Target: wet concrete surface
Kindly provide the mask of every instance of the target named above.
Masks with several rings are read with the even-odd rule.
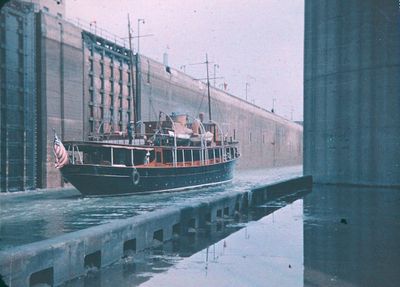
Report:
[[[7,194],[0,194],[0,251],[13,247],[54,237],[63,234],[106,223],[116,219],[121,219],[153,211],[157,209],[173,206],[182,206],[192,202],[196,202],[218,194],[227,194],[238,191],[249,191],[254,187],[302,175],[302,166],[295,166],[271,169],[238,171],[232,183],[215,187],[203,188],[180,192],[114,197],[86,198],[81,196],[79,192],[74,189],[55,191],[24,192]]]
[[[398,286],[400,279],[400,190],[360,187],[314,185],[312,193],[299,194],[261,206],[234,220],[226,219],[204,230],[143,252],[134,254],[107,268],[90,271],[86,277],[70,282],[66,286],[117,286],[307,286]]]

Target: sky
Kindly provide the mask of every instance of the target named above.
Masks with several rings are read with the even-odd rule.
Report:
[[[246,99],[246,86],[248,101],[268,110],[274,108],[276,113],[288,119],[303,120],[303,70],[304,0],[181,0],[66,0],[66,18],[74,19],[79,18],[81,23],[92,23],[92,29],[95,25],[98,33],[102,28],[121,38],[128,38],[128,12],[130,16],[134,36],[138,36],[138,19],[144,19],[146,23],[140,23],[140,35],[149,35],[140,39],[140,53],[163,63],[163,54],[167,52],[169,66],[184,71],[195,78],[206,78],[206,65],[190,65],[203,62],[207,52],[210,63],[210,77],[214,78],[214,69],[216,73],[216,86],[222,88],[226,82],[227,92],[241,98]],[[137,50],[137,39],[133,41],[135,53]],[[210,79],[211,85],[215,80]]]

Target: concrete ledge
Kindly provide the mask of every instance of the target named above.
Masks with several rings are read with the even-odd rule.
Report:
[[[93,267],[100,268],[111,264],[119,260],[128,252],[135,252],[149,248],[170,240],[179,235],[193,232],[209,223],[216,222],[220,218],[233,216],[237,212],[241,212],[249,208],[293,193],[300,190],[311,189],[312,185],[312,179],[309,175],[260,187],[248,192],[238,192],[228,195],[218,195],[200,203],[191,204],[183,208],[166,208],[158,211],[120,220],[116,220],[110,223],[70,233],[54,238],[21,246],[0,252],[0,271],[4,281],[11,286],[31,286],[35,284],[42,283],[56,286],[75,278],[86,274],[87,270]]]
[[[253,199],[252,200],[252,204],[260,204],[267,201],[271,201],[276,199],[282,197],[286,196],[296,191],[308,189],[312,188],[313,181],[312,176],[305,176],[301,177],[268,185],[262,186],[252,190]]]

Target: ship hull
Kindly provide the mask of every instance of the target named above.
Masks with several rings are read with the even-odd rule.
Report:
[[[111,196],[129,194],[135,194],[168,191],[175,191],[193,188],[195,187],[213,185],[230,181],[233,177],[234,169],[236,163],[236,159],[225,162],[210,165],[183,167],[131,167],[92,165],[66,165],[61,170],[63,177],[80,191],[84,196]]]

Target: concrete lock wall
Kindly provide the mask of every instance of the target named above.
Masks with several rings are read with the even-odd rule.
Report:
[[[257,188],[250,192],[238,192],[228,195],[217,195],[202,202],[189,204],[185,207],[173,208],[168,208],[122,220],[115,220],[109,223],[67,234],[54,238],[6,250],[0,252],[0,271],[4,281],[11,286],[30,286],[34,283],[48,284],[52,286],[56,286],[70,280],[86,274],[91,267],[100,268],[112,264],[127,255],[133,255],[137,252],[163,243],[181,235],[194,232],[198,229],[226,218],[245,213],[248,209],[280,197],[292,195],[298,191],[310,190],[312,186],[312,177],[300,177]]]
[[[239,168],[252,168],[280,166],[302,164],[302,133],[303,129],[301,125],[292,122],[216,88],[211,87],[211,101],[212,119],[220,124],[224,132],[240,142],[242,157],[239,163]],[[198,117],[199,112],[205,112],[205,120],[208,120],[208,109],[207,88],[206,84],[176,70],[155,61],[144,56],[140,56],[141,102],[141,116],[143,120],[153,120],[158,119],[158,114],[160,110],[166,113],[174,112],[188,114],[193,117]]]
[[[328,1],[308,1],[305,5],[304,114],[304,173],[313,175],[316,182],[395,186],[400,186],[400,48],[399,5],[398,1]]]
[[[62,139],[75,140],[83,140],[83,97],[82,93],[83,81],[83,58],[81,29],[62,19],[46,13],[42,12],[37,14],[38,24],[38,52],[40,56],[39,61],[40,65],[38,73],[38,96],[40,100],[40,136],[39,140],[42,177],[41,176],[42,187],[60,187],[63,183],[59,171],[54,168],[53,143],[53,128]]]

